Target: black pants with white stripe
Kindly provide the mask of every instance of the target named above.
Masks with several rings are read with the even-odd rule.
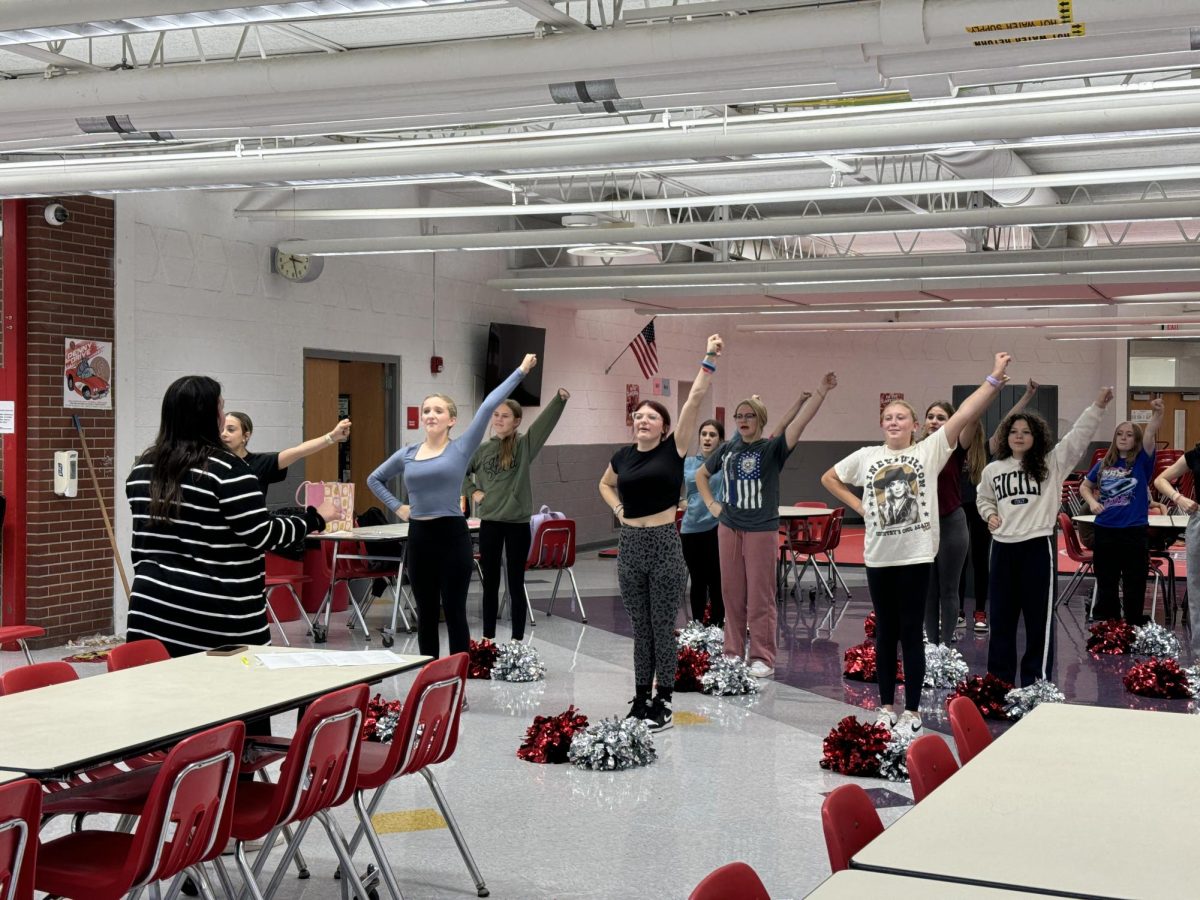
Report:
[[[1028,686],[1040,678],[1050,680],[1054,662],[1053,578],[1055,550],[1052,536],[1044,536],[1013,543],[991,542],[989,593],[991,628],[987,667],[989,672],[1011,683],[1016,683],[1017,667],[1017,630],[1019,621],[1024,618],[1027,645],[1020,661],[1020,686]]]

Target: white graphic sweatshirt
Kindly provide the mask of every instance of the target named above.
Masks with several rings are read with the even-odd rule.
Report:
[[[1072,467],[1080,458],[1094,436],[1105,411],[1093,404],[1084,411],[1072,428],[1047,456],[1047,478],[1040,484],[1022,470],[1020,461],[1010,457],[990,463],[983,470],[977,492],[977,509],[985,523],[991,515],[1000,515],[1002,525],[991,533],[993,539],[1002,543],[1013,543],[1052,534],[1061,502],[1061,486]]]

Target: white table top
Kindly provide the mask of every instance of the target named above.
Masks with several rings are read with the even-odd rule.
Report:
[[[1200,780],[1200,716],[1060,704],[1042,704],[853,857],[853,866],[887,872],[1091,897],[1156,898],[1195,896],[1198,890],[1194,870],[1195,833]]]
[[[359,527],[345,531],[312,534],[308,537],[320,540],[330,540],[338,542],[349,541],[369,541],[407,539],[409,530],[409,523],[395,523],[386,525]],[[468,531],[478,531],[480,526],[480,520],[475,518],[467,518]]]
[[[1178,513],[1174,515],[1148,515],[1148,526],[1153,529],[1185,529],[1188,523],[1189,515],[1182,513]],[[1090,524],[1094,524],[1096,516],[1091,514],[1074,516],[1073,521]]]
[[[201,653],[0,697],[0,768],[45,777],[124,757],[172,743],[179,738],[223,722],[285,711],[333,690],[355,684],[373,682],[421,666],[429,657],[399,655],[395,665],[333,666],[271,670],[256,665],[255,653],[303,652],[303,648],[263,647],[228,656],[211,656]]]
[[[779,518],[793,518],[810,517],[827,516],[832,513],[832,509],[819,507],[795,506],[779,506]]]
[[[887,898],[891,900],[986,900],[1013,900],[1025,897],[1053,897],[1058,895],[1028,892],[933,880],[925,878],[896,875],[851,869],[833,874],[807,896],[811,900],[863,900],[867,898]]]

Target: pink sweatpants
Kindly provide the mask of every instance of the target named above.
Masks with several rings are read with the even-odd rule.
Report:
[[[740,657],[747,627],[750,631],[750,660],[759,660],[774,668],[776,653],[776,559],[779,543],[777,531],[747,532],[729,528],[722,524],[718,528],[722,589],[725,605],[725,654]]]

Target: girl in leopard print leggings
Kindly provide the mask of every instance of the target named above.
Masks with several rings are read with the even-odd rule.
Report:
[[[687,575],[675,519],[683,482],[683,465],[703,397],[710,384],[723,343],[719,335],[712,335],[686,402],[680,410],[678,427],[672,436],[668,411],[656,401],[644,401],[633,413],[634,444],[623,447],[614,454],[600,484],[600,494],[621,522],[618,563],[618,578],[623,604],[634,626],[635,697],[627,717],[645,719],[653,731],[672,727],[671,703],[676,665],[675,620]],[[657,695],[651,699],[657,674]]]

